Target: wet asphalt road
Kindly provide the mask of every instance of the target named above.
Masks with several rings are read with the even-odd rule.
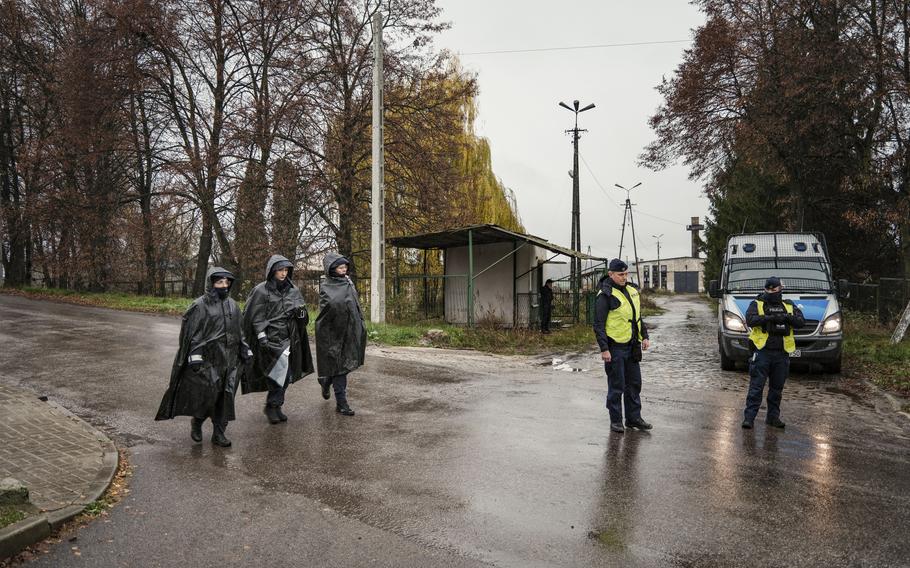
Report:
[[[741,566],[910,566],[910,427],[903,417],[839,390],[829,376],[795,374],[785,388],[782,418],[789,424],[784,432],[764,429],[762,410],[753,432],[739,428],[747,376],[719,370],[712,309],[692,297],[666,299],[667,314],[652,319],[654,343],[644,362],[644,417],[656,425],[651,433],[610,434],[604,405],[605,377],[596,351],[567,360],[578,372],[554,371],[548,358],[501,357],[431,349],[369,348],[367,367],[352,374],[349,395],[357,417],[339,417],[310,376],[290,388],[285,409],[291,421],[271,427],[261,413],[262,395],[242,396],[228,433],[235,447],[223,450],[189,441],[187,420],[153,422],[175,349],[180,320],[0,296],[0,379],[52,397],[128,446],[134,470],[129,496],[106,517],[77,532],[77,543],[61,542],[29,566],[244,566],[250,564],[352,566]]]

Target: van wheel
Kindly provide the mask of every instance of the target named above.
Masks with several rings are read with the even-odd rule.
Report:
[[[839,356],[838,359],[832,362],[828,363],[823,363],[822,367],[824,372],[830,374],[837,374],[841,372],[842,368],[842,360]]]
[[[727,371],[732,371],[736,370],[736,364],[734,360],[726,356],[726,355],[722,347],[719,349],[721,365],[721,369]]]

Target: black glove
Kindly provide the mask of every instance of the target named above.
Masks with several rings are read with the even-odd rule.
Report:
[[[307,327],[309,319],[308,311],[305,306],[299,307],[299,312],[297,317],[302,320],[302,325]]]
[[[770,322],[777,324],[783,324],[788,322],[789,315],[785,313],[775,313],[768,316]]]
[[[241,361],[245,362],[249,361],[252,357],[252,352],[249,347],[245,344],[241,342],[240,349],[240,357]]]
[[[259,336],[258,341],[261,346],[266,347],[268,344],[268,339],[266,335],[263,335]]]

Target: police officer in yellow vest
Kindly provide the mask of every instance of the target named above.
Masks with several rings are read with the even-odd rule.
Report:
[[[640,367],[641,352],[650,346],[648,332],[641,318],[640,298],[637,286],[627,282],[627,265],[619,259],[613,259],[609,264],[607,276],[603,277],[598,284],[599,290],[595,306],[594,330],[602,355],[608,380],[607,408],[609,412],[612,432],[623,433],[623,407],[625,408],[626,426],[646,430],[652,429],[652,425],[642,419],[640,394],[642,383]]]
[[[746,312],[746,323],[752,329],[749,336],[752,350],[749,367],[750,373],[750,384],[745,407],[742,428],[751,429],[760,407],[765,383],[769,381],[766,421],[768,425],[778,428],[785,428],[785,423],[780,420],[780,406],[783,388],[789,372],[790,361],[789,356],[795,349],[794,329],[801,327],[806,323],[801,310],[788,300],[782,300],[782,283],[778,277],[769,277],[766,282],[764,293],[751,302]]]

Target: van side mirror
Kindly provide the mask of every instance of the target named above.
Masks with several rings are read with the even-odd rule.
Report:
[[[720,298],[721,296],[717,280],[711,280],[709,283],[709,296],[712,298]]]
[[[841,299],[845,299],[850,297],[850,284],[848,280],[844,279],[839,279],[837,285],[837,296]]]

